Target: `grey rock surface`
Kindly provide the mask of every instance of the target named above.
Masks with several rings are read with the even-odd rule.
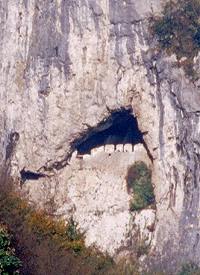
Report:
[[[157,267],[163,270],[175,270],[179,264],[191,261],[200,264],[200,245],[199,241],[200,227],[199,185],[200,145],[200,92],[198,83],[190,83],[182,70],[174,65],[177,58],[158,53],[148,31],[148,18],[151,13],[159,13],[163,1],[155,0],[53,0],[0,0],[0,7],[0,149],[0,164],[9,166],[10,173],[17,183],[23,169],[47,175],[37,181],[28,180],[23,184],[21,194],[40,207],[44,207],[58,216],[67,219],[73,214],[82,230],[86,232],[86,240],[89,245],[93,243],[103,250],[115,256],[122,247],[127,249],[135,222],[142,234],[146,234],[145,220],[155,220],[155,230],[149,234],[151,249],[147,258],[141,260],[151,268]],[[145,133],[144,139],[153,163],[146,154],[145,160],[152,169],[156,200],[156,212],[131,214],[129,210],[129,196],[127,192],[125,178],[128,166],[134,161],[133,156],[129,154],[114,155],[104,161],[96,157],[93,163],[89,160],[81,164],[80,159],[69,164],[69,157],[74,149],[74,141],[93,131],[99,124],[110,116],[112,112],[121,109],[132,109],[137,119],[140,130]]]

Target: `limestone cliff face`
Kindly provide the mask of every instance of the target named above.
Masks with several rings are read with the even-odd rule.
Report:
[[[175,57],[158,54],[155,45],[148,32],[148,18],[151,13],[159,13],[162,3],[158,0],[53,0],[0,0],[0,7],[0,127],[0,164],[9,166],[11,175],[17,181],[20,177],[20,171],[31,171],[40,175],[37,180],[26,180],[22,186],[21,193],[31,201],[61,217],[68,218],[72,215],[86,235],[88,245],[95,244],[103,251],[107,251],[112,255],[118,255],[122,251],[130,252],[134,247],[134,232],[140,232],[140,237],[148,241],[151,246],[148,258],[148,264],[174,269],[177,263],[191,261],[200,263],[199,189],[200,123],[200,93],[198,83],[190,83],[185,76],[183,71],[174,66]],[[76,149],[76,145],[91,135],[104,121],[108,121],[112,113],[120,110],[130,110],[137,119],[140,131],[145,133],[144,138],[147,150],[137,156],[146,161],[153,171],[153,181],[155,186],[156,204],[156,211],[147,209],[139,213],[130,213],[129,208],[130,196],[127,191],[125,178],[128,166],[136,160],[132,153],[115,152],[110,155],[102,154],[82,159],[69,158]],[[154,231],[148,231],[146,227],[154,223]]]

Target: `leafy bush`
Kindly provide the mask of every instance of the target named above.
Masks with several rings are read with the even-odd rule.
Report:
[[[5,228],[1,226],[0,227],[0,274],[5,275],[15,275],[19,274],[19,269],[21,266],[21,261],[15,256],[13,247],[12,249],[11,246],[11,244],[10,237]]]
[[[200,49],[200,0],[179,0],[177,1],[170,1],[165,4],[163,11],[161,16],[153,17],[152,18],[150,26],[151,31],[157,38],[161,49],[166,50],[168,54],[175,54],[178,60],[178,64],[183,67],[187,75],[191,77],[194,81],[196,77],[195,72],[193,68],[193,62],[194,58],[198,53]],[[180,59],[184,58],[184,60]]]
[[[131,202],[130,210],[133,211],[140,210],[146,208],[151,205],[154,206],[155,202],[154,192],[151,180],[151,172],[148,168],[146,164],[143,162],[136,162],[135,164],[128,169],[128,171],[126,179],[127,181],[128,191],[133,193],[133,198]]]

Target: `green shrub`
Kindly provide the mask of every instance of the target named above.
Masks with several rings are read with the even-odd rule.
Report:
[[[150,170],[144,162],[136,162],[135,164],[128,169],[127,177],[126,177],[128,189],[128,191],[133,193],[133,198],[131,202],[130,210],[133,211],[140,210],[146,208],[151,205],[152,207],[155,203],[155,201],[154,192],[151,180],[151,172]]]
[[[19,274],[19,269],[21,266],[21,261],[15,256],[13,247],[12,249],[11,246],[11,244],[10,237],[6,230],[3,226],[0,226],[0,274],[5,275],[15,275]]]
[[[200,0],[180,0],[176,1],[170,1],[165,4],[163,11],[161,16],[153,17],[151,19],[150,29],[153,35],[157,37],[161,49],[165,50],[169,54],[175,54],[177,57],[179,66],[183,66],[187,76],[191,77],[194,80],[196,80],[196,76],[195,72],[193,68],[193,61],[195,56],[197,56],[200,49]],[[184,57],[184,61],[180,59]]]
[[[78,224],[74,221],[73,217],[71,217],[68,224],[66,231],[66,234],[69,240],[72,241],[78,240],[82,238],[83,237],[82,234],[81,235],[77,228]]]

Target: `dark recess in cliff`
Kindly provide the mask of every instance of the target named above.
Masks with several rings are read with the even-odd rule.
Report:
[[[74,142],[73,147],[81,154],[86,154],[90,153],[93,148],[102,146],[108,144],[114,144],[115,146],[118,144],[125,144],[129,143],[135,145],[133,144],[143,143],[143,133],[139,130],[137,120],[132,114],[132,110],[128,110],[122,109],[123,110],[116,111],[111,113],[110,117],[101,123],[94,129],[89,130],[84,136]]]
[[[27,170],[26,170],[23,168],[20,172],[21,177],[21,181],[24,183],[27,180],[38,180],[38,179],[46,177],[47,176],[41,173],[34,172]]]

